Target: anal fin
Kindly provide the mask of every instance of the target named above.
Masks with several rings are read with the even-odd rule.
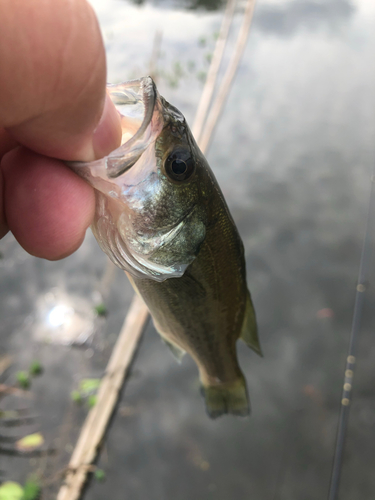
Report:
[[[167,334],[163,332],[162,328],[160,326],[155,320],[153,317],[153,321],[155,328],[159,334],[161,338],[161,339],[166,345],[178,363],[181,363],[183,357],[186,353],[186,351],[173,342],[167,338]]]
[[[258,336],[258,332],[255,314],[254,308],[251,299],[250,294],[251,293],[247,292],[246,305],[245,314],[241,332],[240,337],[251,349],[259,355],[263,357],[262,351],[260,345]]]
[[[186,351],[169,341],[162,337],[163,342],[165,343],[170,350],[172,354],[179,364],[180,363],[181,363],[183,357],[186,353]]]

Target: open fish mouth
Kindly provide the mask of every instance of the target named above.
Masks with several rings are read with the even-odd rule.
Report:
[[[145,77],[140,79],[126,82],[116,85],[107,85],[108,92],[119,113],[121,118],[122,134],[122,145],[117,149],[108,155],[106,169],[108,178],[117,178],[130,168],[131,168],[145,150],[153,138],[152,130],[150,126],[153,116],[157,99],[157,91],[153,80],[149,77]]]

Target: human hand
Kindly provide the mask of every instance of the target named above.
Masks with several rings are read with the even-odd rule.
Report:
[[[60,160],[89,161],[103,156],[119,146],[121,138],[120,120],[116,110],[105,92],[106,76],[105,51],[95,14],[86,0],[1,0],[0,7],[0,238],[10,229],[22,247],[33,255],[53,260],[69,255],[80,246],[94,213],[94,194],[92,189]]]

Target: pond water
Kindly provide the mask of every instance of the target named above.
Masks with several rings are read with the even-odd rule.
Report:
[[[106,482],[90,481],[84,497],[90,500],[175,500],[208,499],[304,500],[327,498],[336,435],[342,387],[375,153],[375,4],[370,0],[259,0],[246,50],[207,157],[227,200],[245,245],[249,286],[257,312],[263,360],[238,343],[239,359],[248,382],[253,414],[247,419],[224,417],[216,421],[208,420],[199,393],[196,366],[187,356],[178,366],[149,323],[98,462],[106,475]],[[0,455],[0,468],[7,478],[22,481],[31,470],[41,473],[45,481],[44,499],[53,499],[87,409],[72,402],[70,395],[82,377],[101,377],[133,293],[122,271],[110,267],[90,232],[76,254],[58,263],[42,261],[27,255],[9,235],[0,242],[0,317],[1,349],[15,358],[7,382],[36,358],[41,361],[45,373],[32,383],[32,399],[2,399],[2,410],[27,405],[38,418],[21,429],[5,429],[10,436],[41,429],[49,445],[58,449],[52,457],[27,459]],[[108,81],[114,82],[147,75],[156,32],[162,35],[157,79],[159,92],[184,113],[188,121],[192,123],[223,11],[218,2],[195,0],[186,3],[92,0],[103,31],[108,57]],[[375,293],[370,287],[360,334],[352,404],[342,474],[340,500],[375,497],[375,407],[374,320],[372,309]],[[71,314],[72,303],[77,305],[76,323],[85,333],[81,348],[41,342],[45,331],[41,325],[53,307],[59,307],[50,318],[57,328],[62,314]],[[91,315],[94,305],[104,300],[108,310],[106,319]],[[241,5],[236,16],[235,29],[239,26]],[[60,327],[61,342],[69,341]]]

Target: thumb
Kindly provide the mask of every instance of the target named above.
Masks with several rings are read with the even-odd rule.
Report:
[[[40,154],[66,160],[91,160],[107,153],[119,145],[121,134],[119,117],[112,103],[105,96],[106,66],[104,46],[95,14],[86,0],[1,0],[0,5],[0,111],[0,127],[5,128],[20,143]]]

